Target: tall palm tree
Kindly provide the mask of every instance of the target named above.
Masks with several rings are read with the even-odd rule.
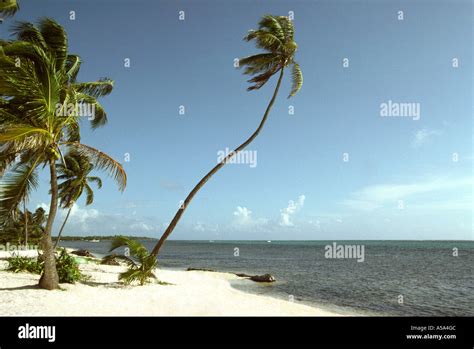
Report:
[[[64,181],[58,185],[60,207],[68,210],[67,214],[63,223],[61,226],[58,236],[54,245],[54,249],[56,248],[60,240],[64,228],[67,222],[73,207],[73,206],[81,196],[85,189],[87,195],[86,200],[86,206],[91,205],[94,200],[94,193],[89,183],[95,183],[99,189],[102,187],[102,180],[96,176],[89,176],[90,172],[94,169],[94,166],[87,157],[78,153],[73,151],[64,157],[64,163],[59,163],[57,166],[59,175],[58,180]]]
[[[0,0],[0,16],[9,17],[14,15],[19,9],[19,3],[15,0]]]
[[[58,188],[56,164],[61,158],[64,150],[73,150],[88,157],[97,169],[103,169],[109,172],[123,190],[126,185],[126,175],[121,165],[106,154],[80,142],[80,121],[82,114],[68,107],[85,103],[95,106],[95,116],[90,119],[92,128],[96,128],[105,124],[107,120],[106,113],[96,99],[110,93],[113,88],[113,81],[105,78],[95,82],[80,83],[76,80],[81,64],[80,56],[68,54],[68,44],[67,35],[63,27],[53,20],[47,18],[40,21],[38,27],[30,23],[18,23],[13,31],[18,40],[11,42],[0,41],[0,225],[8,220],[18,206],[38,185],[38,170],[41,166],[49,168],[51,193],[48,217],[41,244],[43,251],[45,269],[39,281],[40,288],[53,289],[58,288],[58,278],[51,234],[58,207]]]
[[[247,81],[253,84],[247,90],[258,90],[268,82],[271,77],[279,72],[278,79],[273,95],[256,130],[248,139],[229,154],[204,176],[192,190],[188,195],[154,248],[151,254],[156,256],[164,243],[176,226],[187,207],[196,194],[213,175],[227,163],[234,156],[249,145],[259,134],[264,126],[271,109],[275,101],[282,81],[285,68],[291,66],[292,88],[288,98],[293,96],[301,89],[303,82],[303,77],[299,64],[293,59],[297,49],[297,45],[294,40],[294,29],[293,24],[288,17],[267,15],[260,20],[258,30],[250,30],[243,40],[248,41],[255,41],[257,47],[265,52],[240,59],[239,63],[239,67],[246,66],[244,73],[254,77]]]

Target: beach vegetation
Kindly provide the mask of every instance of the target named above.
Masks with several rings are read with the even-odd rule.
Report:
[[[111,246],[109,252],[111,252],[119,248],[124,248],[124,255],[119,255],[115,254],[109,255],[103,258],[103,262],[105,263],[110,260],[117,260],[125,262],[128,268],[128,270],[119,274],[119,280],[124,282],[127,286],[136,282],[140,285],[144,285],[152,280],[158,280],[154,272],[157,266],[157,260],[155,255],[150,254],[146,247],[138,241],[124,236],[118,236],[111,242]]]
[[[34,213],[25,208],[23,211],[19,209],[11,216],[5,224],[3,232],[0,236],[0,244],[15,243],[19,246],[27,247],[31,244],[38,245],[44,232],[47,215],[45,211],[42,207],[38,207]]]
[[[81,272],[73,256],[69,255],[65,249],[62,249],[56,257],[56,265],[59,279],[59,283],[73,283],[87,279]],[[17,255],[7,259],[8,265],[7,270],[17,273],[20,272],[28,272],[36,274],[42,274],[44,271],[44,262],[41,255],[37,258],[30,258]]]
[[[83,103],[95,104],[95,117],[88,120],[93,130],[107,123],[107,115],[97,99],[111,93],[114,83],[111,79],[103,78],[94,82],[79,82],[77,78],[82,62],[80,56],[68,53],[68,37],[63,27],[52,19],[44,18],[36,25],[26,22],[19,22],[13,27],[14,41],[0,40],[0,225],[4,227],[21,203],[28,200],[32,191],[39,187],[38,171],[42,168],[49,170],[50,180],[50,202],[48,216],[41,242],[43,252],[44,270],[39,282],[40,287],[46,289],[57,289],[59,280],[51,235],[58,208],[58,191],[57,162],[64,162],[64,153],[74,151],[88,157],[96,169],[108,172],[116,181],[120,190],[124,190],[126,185],[126,175],[121,164],[103,152],[81,142],[80,123],[80,116],[56,114],[56,104]]]

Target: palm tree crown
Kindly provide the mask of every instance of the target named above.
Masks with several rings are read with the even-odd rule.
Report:
[[[62,183],[58,184],[60,205],[63,208],[70,208],[81,196],[85,189],[87,195],[86,200],[86,205],[91,205],[94,200],[94,193],[89,183],[95,183],[99,189],[102,187],[102,180],[96,176],[89,176],[90,172],[94,169],[94,165],[90,162],[88,158],[74,151],[65,156],[64,163],[58,164],[58,180],[62,180]]]
[[[292,67],[292,88],[288,97],[292,97],[301,89],[303,82],[303,76],[299,64],[293,59],[297,49],[297,45],[294,40],[294,29],[292,21],[288,17],[267,15],[260,20],[258,30],[252,30],[245,36],[244,40],[249,41],[254,40],[257,47],[267,52],[258,54],[239,59],[239,67],[245,66],[244,74],[253,75],[254,77],[248,81],[254,84],[247,89],[249,90],[260,89],[271,77],[279,71],[291,65]]]
[[[18,205],[38,184],[36,171],[39,165],[58,160],[62,156],[61,147],[70,149],[87,156],[92,160],[97,168],[109,170],[122,190],[126,184],[126,176],[121,166],[107,155],[93,148],[80,143],[80,120],[82,115],[69,106],[78,106],[86,103],[95,109],[94,117],[89,118],[93,129],[107,123],[107,115],[96,98],[109,94],[113,87],[113,81],[109,79],[102,79],[96,82],[81,83],[76,80],[81,64],[80,56],[67,54],[68,43],[65,31],[59,24],[50,19],[42,19],[37,27],[30,23],[20,23],[13,29],[19,41],[0,43],[0,176],[4,175],[6,170],[10,170],[0,185],[0,220],[13,212]]]

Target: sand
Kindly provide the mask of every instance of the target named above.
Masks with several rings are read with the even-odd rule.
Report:
[[[118,282],[118,273],[126,269],[120,266],[106,266],[93,263],[81,264],[81,268],[85,274],[90,276],[90,280],[75,284],[61,284],[62,290],[48,291],[36,288],[40,276],[28,273],[15,273],[4,271],[7,265],[7,261],[0,261],[0,316],[335,316],[340,315],[335,313],[297,303],[266,296],[252,294],[232,288],[231,282],[242,279],[232,274],[212,272],[157,270],[158,279],[173,285],[150,284],[143,286],[126,286]],[[247,280],[239,282],[253,282]]]

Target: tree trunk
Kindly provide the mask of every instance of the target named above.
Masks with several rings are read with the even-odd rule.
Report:
[[[282,68],[280,73],[279,78],[272,97],[268,105],[261,121],[255,132],[243,143],[232,152],[230,153],[209,172],[201,179],[188,195],[167,228],[154,248],[151,254],[157,256],[162,246],[176,226],[187,207],[196,194],[213,175],[220,169],[234,156],[250,144],[258,135],[262,129],[266,121],[270,111],[276,99],[281,83],[283,76],[284,68]]]
[[[44,289],[51,290],[59,288],[59,279],[56,268],[56,263],[51,234],[55,217],[57,212],[58,200],[58,190],[56,170],[54,159],[51,159],[49,164],[50,168],[51,184],[51,200],[47,223],[43,234],[42,243],[44,266],[44,271],[39,282],[39,287]]]
[[[26,206],[26,199],[24,199],[23,204],[24,208],[25,220],[25,250],[29,249],[28,248],[28,214]]]
[[[55,250],[58,245],[59,242],[64,228],[66,224],[72,210],[72,207],[70,207],[63,223],[60,229],[58,236],[54,245],[53,251],[54,250]]]

